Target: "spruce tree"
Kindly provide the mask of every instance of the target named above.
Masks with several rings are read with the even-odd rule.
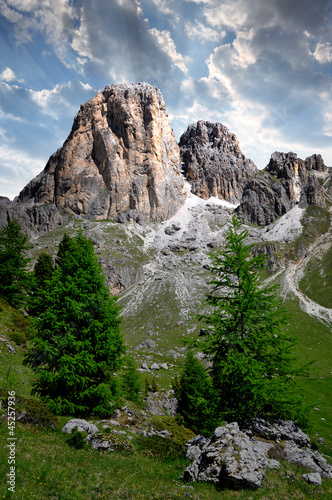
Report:
[[[119,309],[105,284],[100,265],[94,253],[92,242],[79,233],[75,238],[66,237],[65,245],[60,245],[60,255],[57,260],[58,264],[50,279],[44,282],[44,288],[40,290],[38,307],[39,311],[38,317],[32,318],[33,341],[24,361],[38,374],[32,390],[41,397],[55,414],[85,415],[91,413],[106,415],[110,413],[110,402],[116,402],[118,387],[113,372],[120,367],[124,346],[120,330]]]
[[[46,280],[51,279],[55,268],[53,262],[52,257],[44,252],[40,254],[34,267],[34,276],[36,280],[36,283],[39,288],[43,288],[45,284]]]
[[[42,312],[43,308],[41,301],[41,294],[42,294],[47,280],[51,279],[52,276],[55,269],[52,258],[49,254],[45,253],[41,253],[36,262],[33,273],[31,273],[30,278],[30,291],[27,302],[28,302],[28,307],[27,309],[30,316],[39,316],[40,312]]]
[[[288,321],[281,300],[277,295],[277,287],[268,285],[261,286],[259,282],[259,271],[266,267],[266,255],[252,256],[252,245],[246,245],[245,241],[249,234],[248,230],[241,230],[241,224],[237,218],[233,216],[225,247],[211,255],[212,264],[210,268],[213,275],[211,293],[207,295],[207,304],[213,307],[213,313],[203,316],[208,326],[208,332],[204,342],[204,351],[210,355],[212,363],[211,375],[219,414],[224,420],[242,422],[250,417],[261,416],[272,419],[279,418],[302,418],[302,402],[296,383],[296,376],[304,371],[297,367],[292,350],[294,341],[285,331],[284,327]]]
[[[27,290],[29,286],[29,276],[27,272],[27,266],[31,259],[27,257],[27,251],[33,246],[28,244],[28,237],[22,231],[20,225],[16,220],[12,220],[4,227],[0,229],[0,296],[4,299],[12,306],[17,308],[25,304]]]

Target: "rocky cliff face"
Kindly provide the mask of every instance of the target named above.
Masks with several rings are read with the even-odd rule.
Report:
[[[19,203],[31,200],[38,205],[52,204],[73,214],[83,215],[89,219],[112,219],[124,212],[129,220],[161,221],[170,218],[183,203],[185,196],[181,172],[179,150],[174,134],[170,126],[165,104],[159,90],[155,87],[144,83],[140,84],[108,86],[94,98],[81,107],[75,118],[71,133],[61,148],[51,156],[44,170],[23,189],[18,198]]]
[[[275,152],[271,157],[270,161],[265,169],[257,173],[255,177],[249,181],[245,187],[240,205],[237,210],[239,216],[246,221],[263,226],[270,224],[278,217],[286,213],[297,204],[303,208],[309,204],[325,206],[325,199],[324,190],[319,181],[319,177],[325,177],[328,172],[321,155],[313,155],[304,161],[299,158],[295,153],[283,153]]]
[[[258,170],[254,163],[243,155],[240,149],[237,137],[224,126],[218,123],[212,123],[198,120],[197,124],[190,125],[185,133],[181,136],[179,145],[186,178],[192,186],[192,192],[198,196],[207,199],[212,196],[237,204],[241,199],[244,186],[248,181]]]

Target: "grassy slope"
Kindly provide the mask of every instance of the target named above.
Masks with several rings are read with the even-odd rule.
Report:
[[[17,444],[17,493],[6,498],[24,499],[29,498],[74,500],[89,498],[114,499],[172,499],[179,498],[206,499],[264,499],[277,500],[293,498],[304,499],[322,499],[327,500],[332,497],[332,481],[324,480],[322,487],[308,486],[301,478],[302,473],[307,472],[298,467],[284,462],[280,470],[267,472],[263,487],[256,492],[247,491],[235,492],[217,490],[214,486],[196,483],[191,487],[179,479],[179,475],[188,463],[184,458],[178,458],[173,460],[147,454],[139,450],[137,437],[134,441],[135,450],[131,455],[122,452],[103,453],[92,450],[74,450],[65,441],[66,436],[59,430],[69,418],[61,417],[56,432],[38,428],[30,424],[17,424],[16,430]],[[321,323],[302,312],[295,300],[288,298],[286,304],[292,318],[289,326],[298,340],[297,354],[300,362],[304,362],[313,357],[317,359],[316,363],[310,367],[310,378],[303,381],[309,404],[312,408],[311,418],[312,426],[311,435],[324,438],[325,442],[320,448],[320,452],[331,455],[332,439],[332,401],[328,396],[332,390],[329,359],[329,330]],[[18,395],[28,396],[33,376],[30,370],[22,366],[22,358],[24,346],[16,346],[17,354],[10,353],[8,349],[1,348],[0,359],[0,371],[1,387],[7,390],[15,390]],[[8,433],[6,422],[2,421],[0,425],[1,442],[0,453],[1,470],[5,470],[7,457],[6,440]],[[13,328],[12,318],[20,316],[3,302],[0,317],[1,324],[6,324],[7,332]],[[168,371],[157,381],[162,386],[167,386],[175,372]],[[0,484],[5,499],[6,484],[4,476]],[[8,375],[9,365],[11,369]]]
[[[68,418],[62,418],[55,432],[39,429],[29,424],[17,424],[17,462],[18,472],[17,489],[19,493],[11,498],[49,498],[53,499],[114,498],[124,499],[149,498],[252,499],[327,499],[332,498],[332,482],[324,480],[321,488],[306,485],[301,478],[302,469],[289,464],[282,464],[280,471],[268,471],[262,488],[255,492],[244,491],[240,492],[218,491],[212,485],[194,484],[192,489],[177,478],[188,462],[184,459],[171,460],[148,456],[135,446],[135,452],[129,456],[119,452],[105,454],[92,450],[75,450],[69,447],[60,428]],[[207,271],[194,264],[187,265],[179,259],[179,266],[164,279],[156,280],[148,275],[140,283],[133,285],[123,293],[120,302],[125,310],[129,302],[138,298],[138,289],[142,287],[140,307],[134,312],[129,306],[123,322],[123,331],[126,342],[139,362],[148,361],[167,362],[174,365],[168,371],[160,370],[157,374],[159,388],[168,388],[175,373],[179,373],[184,360],[181,339],[197,334],[201,326],[191,314],[200,311]],[[332,457],[332,385],[330,355],[330,329],[320,322],[301,311],[295,298],[288,296],[285,303],[291,318],[289,327],[297,339],[296,353],[300,362],[316,360],[309,370],[309,377],[301,381],[311,410],[310,417],[312,426],[310,433],[314,440],[324,437],[324,444],[320,446],[319,451]],[[6,390],[15,390],[18,395],[29,396],[34,375],[28,368],[22,366],[24,345],[16,346],[17,354],[12,354],[2,342],[0,348],[0,387]],[[120,240],[120,245],[131,245],[130,254],[136,266],[149,259],[139,241],[133,241],[122,226],[99,222],[89,224],[97,238],[101,231],[104,240]],[[24,318],[14,311],[5,303],[1,303],[0,320],[1,334],[8,339],[20,331]],[[41,237],[42,245],[36,253],[47,250],[53,253],[64,232],[60,227],[55,236],[48,234]],[[5,443],[8,431],[5,422],[0,422],[0,431],[2,435],[0,451],[1,471],[6,469],[7,451]],[[152,338],[157,344],[155,348],[136,352],[135,347],[146,338]],[[200,290],[184,311],[182,304],[188,302],[186,282],[194,289]],[[103,257],[107,257],[110,247],[102,241],[97,252]],[[183,355],[174,360],[167,354],[171,348]],[[303,241],[298,241],[290,251],[296,255],[298,245]],[[5,477],[0,484],[5,496]],[[193,271],[195,277],[188,281],[188,273]],[[75,223],[74,232],[80,223]],[[112,252],[118,251],[114,245]],[[181,272],[185,278],[181,282]]]
[[[189,498],[199,500],[265,499],[274,500],[305,499],[328,500],[332,493],[332,481],[325,480],[321,487],[309,486],[300,477],[306,470],[284,462],[278,471],[268,471],[263,486],[256,492],[248,491],[234,492],[227,490],[218,490],[212,485],[197,483],[190,485],[179,480],[179,476],[189,462],[184,458],[172,459],[155,458],[137,450],[131,454],[121,452],[103,453],[91,449],[79,450],[69,447],[65,441],[66,435],[59,430],[67,419],[62,419],[56,432],[44,430],[26,424],[17,426],[17,472],[16,493],[6,492],[5,477],[1,477],[0,488],[1,498],[9,498],[17,500],[37,499],[60,500],[105,499],[170,499]],[[4,444],[0,448],[1,471],[4,471],[7,454]],[[0,425],[1,443],[6,442],[6,426],[4,422]]]
[[[300,282],[300,289],[313,300],[317,302],[321,305],[328,308],[332,308],[332,248],[329,248],[326,253],[319,257],[313,256],[310,260],[305,272],[304,276]]]

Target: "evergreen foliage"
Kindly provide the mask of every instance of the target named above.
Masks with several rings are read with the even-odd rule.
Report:
[[[65,237],[60,245],[56,268],[49,279],[44,281],[44,288],[39,290],[38,317],[32,318],[33,340],[24,361],[35,371],[38,377],[33,387],[34,393],[39,395],[54,413],[59,414],[85,415],[91,412],[102,415],[108,415],[110,411],[110,402],[115,402],[119,394],[119,387],[112,373],[120,367],[124,346],[120,331],[119,309],[105,284],[99,263],[94,253],[92,242],[79,233],[75,238]]]
[[[185,425],[196,433],[211,433],[218,424],[218,415],[213,400],[212,380],[208,375],[203,365],[196,359],[190,350],[186,357],[185,364],[177,392],[178,402],[178,411],[183,418]]]
[[[138,403],[140,399],[139,394],[141,388],[140,377],[139,373],[137,370],[136,365],[134,361],[131,357],[125,359],[126,366],[124,370],[123,379],[123,388],[125,396],[131,401]]]
[[[4,299],[13,307],[18,308],[25,304],[26,296],[26,292],[28,288],[29,278],[26,268],[31,259],[26,256],[27,251],[33,246],[28,244],[28,237],[24,235],[18,222],[14,220],[7,223],[7,225],[0,229],[0,296]]]
[[[42,305],[40,311],[41,299],[41,295],[44,288],[47,280],[51,279],[52,276],[55,269],[52,258],[49,254],[45,253],[41,253],[36,262],[33,273],[31,274],[30,293],[28,299],[28,312],[30,316],[39,316],[40,312],[44,309]]]
[[[176,374],[172,382],[172,388],[174,392],[175,397],[178,399],[179,399],[181,392],[181,386],[180,379],[177,374]]]
[[[34,267],[34,277],[35,275],[37,285],[42,288],[47,280],[51,279],[55,268],[53,262],[52,257],[47,253],[44,252],[40,254]]]
[[[293,339],[282,329],[288,321],[281,301],[276,294],[276,286],[260,286],[258,272],[266,266],[266,256],[261,254],[252,258],[251,251],[252,245],[245,245],[245,240],[250,232],[240,229],[241,223],[233,216],[231,228],[228,233],[226,247],[211,255],[212,291],[207,297],[207,303],[214,308],[212,314],[203,316],[208,326],[208,333],[204,340],[204,352],[210,355],[212,363],[211,375],[215,399],[218,405],[218,411],[224,420],[242,422],[249,417],[261,416],[271,419],[279,418],[294,419],[303,419],[302,402],[296,383],[296,376],[304,372],[297,367],[292,353]]]

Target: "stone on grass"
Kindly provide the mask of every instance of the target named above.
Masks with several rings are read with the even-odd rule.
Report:
[[[190,456],[196,456],[193,463],[183,472],[182,477],[188,481],[194,481],[196,480],[214,483],[221,487],[225,487],[235,489],[241,489],[245,488],[256,489],[261,485],[265,475],[265,470],[268,464],[267,458],[249,437],[239,429],[238,424],[234,422],[223,427],[218,427],[215,431],[212,437],[208,441],[195,438],[189,442],[188,452]],[[192,444],[195,446],[195,450],[190,450]],[[198,454],[197,446],[200,450],[200,454]]]
[[[318,473],[308,473],[310,474],[305,474],[302,476],[309,484],[318,485],[320,486],[322,484],[322,480],[320,474]]]
[[[290,440],[299,445],[300,446],[306,446],[310,444],[310,437],[297,427],[293,421],[287,421],[279,420],[272,424],[261,418],[256,418],[249,421],[244,430],[247,434],[250,430],[254,436],[261,437],[265,439],[278,441],[279,440]]]
[[[87,434],[93,434],[97,432],[98,432],[98,428],[92,423],[82,419],[70,419],[61,430],[64,432],[71,434],[73,430],[76,426],[79,432],[83,432],[85,431],[89,433]]]

